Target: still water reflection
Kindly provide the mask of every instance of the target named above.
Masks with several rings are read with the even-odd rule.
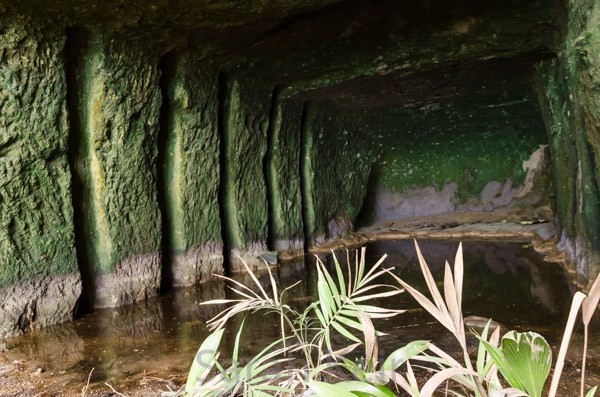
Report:
[[[112,309],[99,310],[72,323],[36,331],[5,342],[9,355],[16,360],[23,360],[35,368],[43,368],[43,375],[54,381],[47,390],[81,390],[92,368],[91,384],[111,383],[115,388],[126,388],[152,375],[181,384],[199,343],[209,334],[204,324],[222,308],[214,306],[199,306],[198,302],[232,296],[222,282],[211,282],[196,288],[176,289],[161,297],[138,304]],[[558,343],[570,304],[571,290],[562,269],[557,265],[545,262],[531,249],[517,243],[486,243],[468,242],[463,244],[465,259],[465,273],[463,305],[465,314],[490,317],[510,328],[536,330],[546,336],[553,344]],[[410,310],[399,316],[375,324],[388,335],[380,340],[382,354],[415,339],[431,339],[442,347],[451,346],[454,340],[417,306],[407,293],[381,304]],[[375,263],[385,252],[389,256],[385,263],[394,267],[394,272],[420,289],[424,288],[418,268],[414,247],[412,241],[387,241],[368,244],[367,249],[367,263]],[[290,301],[301,306],[316,296],[314,265],[310,263],[285,264],[277,271],[281,285],[289,285],[300,279],[302,283],[290,292]],[[244,353],[249,354],[259,351],[277,332],[276,322],[267,317],[255,316],[245,323]],[[441,281],[444,261],[453,262],[458,243],[422,242],[421,248],[437,279]],[[232,323],[224,342],[231,346],[238,326]],[[223,346],[224,353],[232,350],[228,346]]]

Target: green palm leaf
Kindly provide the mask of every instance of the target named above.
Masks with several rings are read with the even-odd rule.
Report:
[[[509,384],[513,387],[526,392],[532,397],[541,397],[543,388],[549,374],[552,361],[552,353],[550,347],[545,339],[540,335],[534,332],[519,333],[515,331],[509,331],[502,339],[500,348],[496,348],[489,343],[481,339],[481,341],[497,366],[500,372]]]
[[[332,252],[335,277],[330,274],[326,267],[319,258],[317,262],[317,286],[319,301],[310,306],[321,325],[313,341],[316,346],[325,346],[330,356],[335,358],[331,339],[333,330],[353,342],[362,341],[354,332],[365,333],[364,322],[360,320],[361,312],[370,318],[387,318],[402,313],[404,310],[391,310],[363,303],[376,298],[393,296],[404,291],[397,287],[383,284],[370,284],[376,279],[389,271],[381,268],[383,258],[367,271],[365,264],[365,251],[363,247],[359,258],[357,254],[355,266],[352,270],[348,258],[348,273],[346,277],[336,255]]]
[[[188,378],[186,383],[185,390],[186,395],[194,390],[197,384],[202,384],[216,363],[217,355],[217,350],[223,335],[225,329],[219,329],[208,336],[200,346],[188,374]]]
[[[424,351],[429,347],[429,342],[422,340],[417,340],[409,343],[401,348],[396,350],[389,355],[384,362],[381,367],[381,371],[394,371],[408,360],[420,354]]]
[[[319,397],[329,397],[333,396],[340,397],[357,397],[356,395],[342,387],[336,384],[330,384],[323,382],[312,380],[307,383],[309,390],[315,395]]]

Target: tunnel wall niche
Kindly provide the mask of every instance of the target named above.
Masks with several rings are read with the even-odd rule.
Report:
[[[353,229],[367,191],[367,184],[372,164],[377,154],[367,125],[360,121],[362,113],[338,109],[327,104],[306,106],[305,111],[303,138],[304,153],[303,164],[303,173],[307,186],[303,188],[306,232],[310,244],[320,243],[345,236]]]
[[[267,183],[269,202],[269,248],[278,251],[288,251],[292,256],[302,253],[305,243],[302,213],[301,170],[303,103],[296,100],[280,98],[278,88],[273,94],[273,99],[267,144],[267,154],[265,160],[265,174],[267,178]]]
[[[401,109],[390,109],[387,114],[382,113],[377,123],[373,125],[373,134],[381,152],[374,164],[369,181],[369,190],[360,219],[362,227],[378,223],[444,214],[475,212],[501,212],[504,220],[549,221],[553,219],[551,200],[552,184],[545,126],[532,87],[524,86],[507,86],[494,97],[462,97]]]
[[[267,150],[267,139],[272,101],[273,88],[268,82],[234,75],[222,74],[220,83],[221,117],[222,161],[222,194],[221,198],[224,211],[222,215],[225,226],[226,255],[230,269],[234,271],[243,269],[242,261],[251,266],[257,266],[263,263],[257,256],[268,250],[268,210],[266,180],[263,163]]]
[[[87,268],[81,272],[91,274],[94,307],[109,307],[133,302],[157,294],[160,286],[161,264],[161,215],[157,200],[157,143],[161,102],[158,65],[159,53],[138,43],[134,46],[126,37],[109,35],[102,32],[88,31],[76,67],[74,105],[70,110],[78,121],[72,126],[81,130],[72,132],[80,139],[74,158],[74,171],[82,189],[82,201],[73,205],[82,206],[80,213],[83,218],[85,239]]]

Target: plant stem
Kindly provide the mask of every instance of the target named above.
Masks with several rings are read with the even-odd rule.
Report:
[[[584,395],[585,378],[586,364],[587,351],[588,339],[588,328],[587,324],[585,325],[584,326],[584,342],[583,347],[582,366],[581,375],[580,396],[583,397]]]
[[[483,385],[481,382],[479,377],[476,377],[470,376],[473,381],[477,387],[477,388],[479,392],[482,397],[487,397],[487,394]],[[474,370],[467,350],[463,346],[463,351],[465,363],[467,368],[468,369],[472,371]]]

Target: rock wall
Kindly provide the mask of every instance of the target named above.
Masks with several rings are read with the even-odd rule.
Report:
[[[252,267],[263,263],[256,257],[267,250],[268,228],[267,222],[268,216],[267,193],[263,161],[267,151],[267,135],[269,124],[273,88],[267,82],[234,76],[221,76],[221,123],[223,167],[222,197],[223,203],[226,240],[229,252],[229,265],[232,270],[242,269],[241,259]]]
[[[301,251],[306,246],[342,236],[367,217],[367,205],[379,191],[405,201],[390,210],[390,217],[509,207],[525,208],[530,219],[536,215],[535,206],[550,206],[549,182],[532,190],[523,164],[533,164],[530,155],[548,143],[555,183],[557,216],[563,231],[562,245],[576,261],[582,283],[597,272],[600,249],[600,109],[600,7],[592,0],[473,1],[459,0],[450,8],[441,0],[423,2],[310,0],[287,0],[270,7],[263,1],[241,6],[236,2],[189,2],[109,0],[103,8],[90,0],[78,2],[27,0],[0,5],[0,335],[68,319],[76,312],[132,302],[158,293],[160,288],[201,283],[215,273],[240,270],[241,259],[257,267],[266,251]]]
[[[161,183],[159,195],[162,195],[165,219],[163,253],[166,265],[163,270],[164,284],[191,285],[205,280],[214,273],[218,274],[223,272],[223,249],[219,201],[220,169],[219,155],[220,151],[220,139],[218,127],[218,72],[195,60],[192,54],[186,53],[164,57],[162,86],[164,96],[161,140],[159,142],[159,170]]]
[[[267,185],[269,192],[269,231],[271,248],[277,251],[298,251],[304,249],[304,234],[302,216],[301,177],[300,179],[302,116],[303,106],[301,102],[292,100],[280,100],[277,90],[273,102],[272,114],[270,123],[266,162]]]
[[[373,141],[357,118],[343,111],[336,111],[326,106],[307,108],[304,156],[305,163],[303,173],[309,187],[305,192],[307,234],[313,242],[321,242],[332,237],[340,237],[340,230],[332,235],[328,231],[328,225],[338,230],[334,224],[352,224],[356,219],[363,205],[369,174],[376,152],[372,147]]]
[[[376,133],[371,136],[381,150],[381,156],[375,161],[370,179],[370,189],[360,220],[366,225],[381,221],[468,211],[492,211],[498,209],[510,209],[526,220],[551,220],[547,210],[551,208],[550,197],[552,182],[543,171],[549,166],[540,150],[547,140],[542,114],[538,109],[536,94],[526,79],[534,74],[532,65],[518,74],[521,84],[512,77],[498,78],[501,83],[484,89],[477,83],[468,100],[459,96],[439,99],[434,102],[396,111],[393,116],[388,116],[386,125],[374,120],[369,121]],[[538,174],[535,192],[531,191],[535,181],[525,181],[529,167]]]
[[[76,302],[80,295],[81,285],[74,242],[73,212],[71,205],[71,175],[67,158],[69,128],[66,105],[66,82],[63,56],[65,39],[59,26],[32,21],[28,18],[17,15],[3,14],[3,23],[0,33],[0,336],[71,319]]]
[[[553,168],[556,185],[556,202],[560,226],[562,230],[561,248],[566,251],[576,267],[574,271],[582,284],[590,282],[600,270],[597,264],[600,260],[600,197],[599,193],[600,173],[600,5],[592,0],[575,0],[568,3],[568,18],[564,27],[565,34],[564,43],[556,59],[541,63],[538,68],[538,81],[540,97],[547,127],[549,143],[553,152]]]
[[[90,299],[96,307],[122,305],[157,294],[160,286],[161,262],[161,218],[157,199],[157,143],[161,97],[159,86],[158,53],[137,43],[131,43],[127,37],[94,31],[82,33],[72,59],[71,80],[74,84],[71,109],[73,121],[74,165],[82,200],[75,203],[82,217],[85,251],[83,261],[86,267],[83,271],[90,285],[86,289],[93,295]]]

